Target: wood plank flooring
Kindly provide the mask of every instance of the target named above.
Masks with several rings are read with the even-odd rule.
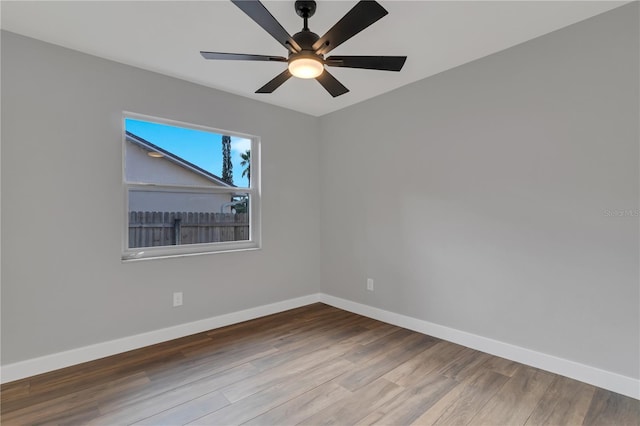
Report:
[[[640,424],[640,401],[563,377],[321,304],[314,304],[293,310],[152,346],[6,384],[1,387],[1,425],[54,424],[126,425],[292,425],[296,424],[385,425],[636,425]]]

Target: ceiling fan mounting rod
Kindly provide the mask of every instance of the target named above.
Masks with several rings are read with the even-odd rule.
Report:
[[[303,31],[309,31],[308,24],[308,19],[313,16],[316,10],[316,2],[313,0],[297,0],[294,5],[297,15],[303,18]]]

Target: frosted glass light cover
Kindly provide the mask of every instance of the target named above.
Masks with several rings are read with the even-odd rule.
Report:
[[[289,63],[288,68],[292,75],[299,78],[308,79],[315,78],[322,74],[324,68],[323,64],[319,61],[315,59],[309,58],[299,58],[294,60]]]

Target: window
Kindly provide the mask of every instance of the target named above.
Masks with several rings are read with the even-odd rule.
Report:
[[[123,123],[124,180],[126,216],[123,240],[123,260],[129,260],[258,248],[260,244],[259,216],[260,204],[259,141],[257,137],[134,114],[125,113]]]

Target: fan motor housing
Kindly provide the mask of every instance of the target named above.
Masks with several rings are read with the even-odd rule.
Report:
[[[318,35],[308,30],[304,30],[299,32],[291,37],[299,44],[302,49],[300,52],[295,53],[291,52],[288,56],[288,61],[290,64],[293,60],[306,57],[318,60],[324,64],[324,56],[315,52],[312,47],[315,42],[319,39]]]
[[[313,51],[312,47],[315,42],[319,39],[319,36],[315,33],[308,30],[303,30],[293,35],[292,37],[300,46],[304,50]]]

